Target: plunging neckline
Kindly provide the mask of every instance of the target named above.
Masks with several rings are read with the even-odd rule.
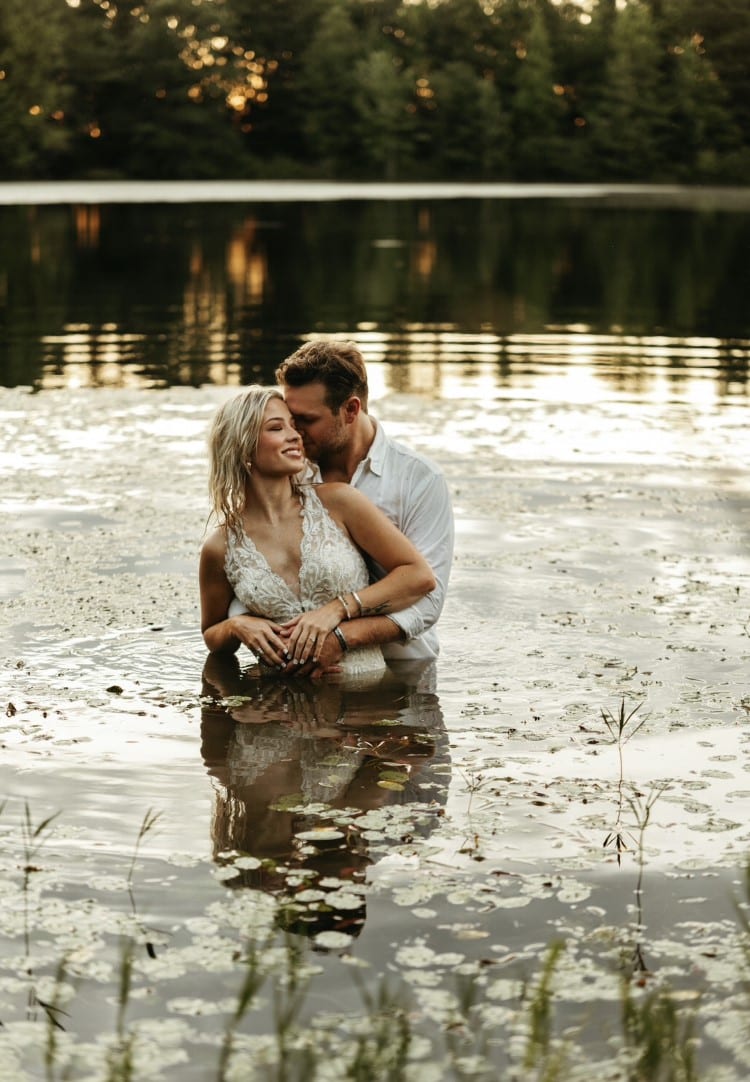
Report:
[[[271,576],[281,584],[298,607],[302,608],[302,577],[306,562],[306,543],[308,535],[308,525],[307,500],[300,491],[299,496],[299,514],[302,520],[302,535],[300,541],[300,559],[296,591],[286,579],[272,568],[266,556],[246,531],[242,529],[243,544],[255,553],[262,565],[264,571]]]
[[[314,488],[305,486],[300,492],[301,533],[299,557],[298,595],[290,583],[272,568],[269,560],[250,536],[241,530],[228,536],[225,569],[229,583],[250,615],[281,624],[292,620],[302,612],[313,610],[327,604],[335,597],[352,589],[366,589],[369,580],[368,569],[362,554],[339,523],[332,517]],[[353,649],[342,658],[341,670],[347,679],[379,679],[385,669],[382,652],[377,645]]]

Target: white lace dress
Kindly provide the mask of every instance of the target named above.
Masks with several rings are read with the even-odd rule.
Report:
[[[225,564],[225,571],[237,597],[252,615],[263,616],[283,624],[302,612],[318,608],[339,595],[367,587],[369,580],[368,570],[361,553],[330,516],[312,486],[305,486],[301,491],[301,510],[303,529],[298,593],[280,576],[276,574],[248,536],[229,534]],[[346,652],[341,659],[342,673],[347,676],[374,675],[385,671],[385,664],[380,646],[368,646]]]

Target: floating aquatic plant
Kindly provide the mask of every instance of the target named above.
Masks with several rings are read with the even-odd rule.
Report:
[[[415,826],[422,817],[434,819],[436,810],[425,806],[374,808],[358,818],[376,843],[400,852],[403,837],[409,836],[410,871],[385,889],[395,902],[416,907],[428,897],[442,913],[447,896],[476,915],[470,922],[484,955],[472,962],[466,919],[436,927],[435,914],[425,910],[425,934],[383,956],[383,965],[402,968],[394,991],[390,977],[375,971],[353,997],[338,989],[346,1013],[327,1012],[316,982],[322,951],[342,952],[324,961],[354,972],[366,963],[357,954],[352,937],[332,930],[309,938],[278,932],[278,913],[296,897],[310,896],[303,909],[322,904],[346,914],[357,910],[375,888],[327,877],[312,878],[292,863],[278,872],[289,888],[275,898],[257,890],[227,891],[220,883],[207,909],[175,923],[159,959],[139,957],[124,888],[134,891],[136,860],[123,857],[119,913],[117,895],[111,897],[107,931],[92,938],[89,949],[96,956],[117,954],[115,976],[73,968],[88,996],[96,980],[111,989],[112,1025],[89,1044],[76,1035],[78,1001],[68,978],[74,961],[62,952],[55,971],[53,949],[65,945],[69,926],[85,912],[75,894],[47,899],[41,890],[29,910],[30,943],[49,973],[38,986],[37,1025],[45,1023],[45,1038],[36,1042],[12,1020],[0,1030],[0,1064],[12,1064],[9,1076],[23,1078],[22,1057],[35,1055],[50,1082],[81,1074],[107,1082],[166,1077],[170,1067],[196,1055],[196,1077],[230,1082],[252,1076],[314,1082],[427,1079],[433,1082],[504,1078],[511,1082],[582,1082],[596,1072],[596,1050],[609,1054],[600,1032],[584,1035],[583,1022],[561,1026],[559,1013],[567,1003],[590,1003],[605,1031],[619,1026],[622,1034],[608,1077],[646,1082],[691,1082],[699,1077],[695,1041],[700,1019],[695,1005],[649,979],[649,989],[640,988],[645,971],[628,964],[619,987],[612,962],[623,933],[615,928],[590,937],[586,956],[575,952],[590,933],[568,921],[552,943],[539,942],[514,952],[495,941],[486,917],[504,883],[508,901],[519,894],[531,905],[551,901],[582,914],[590,885],[569,875],[547,876],[538,873],[460,878],[456,869],[433,863]],[[622,789],[639,867],[637,932],[643,931],[642,899],[645,847],[661,785],[645,794]],[[18,837],[19,858],[41,845],[51,826],[28,815],[28,850]],[[135,841],[141,853],[157,819],[149,810]],[[36,927],[58,928],[54,944],[42,944]],[[225,861],[257,861],[236,851],[218,854]],[[444,948],[446,935],[461,940],[461,952]],[[15,984],[0,981],[0,997],[7,1000]],[[162,1011],[180,1014],[183,1029],[161,1015]],[[171,981],[183,981],[176,993],[165,995]],[[101,922],[104,909],[91,908],[91,919]],[[331,824],[349,817],[331,810]],[[530,977],[521,979],[530,962],[536,966]],[[716,1027],[726,1048],[730,1036]],[[743,1079],[727,1070],[727,1082]]]

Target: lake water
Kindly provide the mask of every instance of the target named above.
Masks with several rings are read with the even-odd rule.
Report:
[[[213,202],[211,185],[135,186],[139,202],[126,202],[129,186],[6,186],[14,197],[41,200],[33,205],[8,205],[0,192],[0,307],[3,344],[0,383],[35,387],[232,384],[271,377],[275,364],[307,333],[355,334],[372,360],[387,362],[398,389],[438,387],[443,364],[471,371],[489,363],[499,386],[533,369],[587,364],[622,386],[708,370],[720,390],[747,382],[749,327],[744,264],[750,244],[750,202],[746,193],[704,191],[695,195],[634,189],[588,189],[552,199],[547,188],[510,189],[515,198],[468,197],[457,187],[452,198],[394,198],[391,187],[365,186],[372,198],[357,198],[361,189],[306,186],[253,186],[219,186],[219,194],[244,201]],[[42,201],[61,189],[69,201],[54,206]],[[169,195],[194,202],[144,202]],[[252,201],[257,188],[266,201]]]
[[[750,608],[747,252],[750,248],[750,194],[657,189],[444,189],[44,186],[0,186],[0,638],[3,642],[0,895],[0,1068],[7,1077],[140,1078],[509,1078],[628,1079],[637,1068],[654,1022],[681,1078],[746,1079],[748,1072],[746,881],[750,803]],[[313,334],[352,336],[362,345],[372,377],[373,412],[393,433],[439,461],[452,488],[457,520],[456,558],[435,670],[392,672],[380,686],[353,689],[262,682],[246,654],[235,664],[208,659],[197,629],[196,560],[206,518],[204,433],[214,408],[242,382],[272,380],[275,363]]]

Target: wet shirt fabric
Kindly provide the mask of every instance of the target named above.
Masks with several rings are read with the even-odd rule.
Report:
[[[388,661],[410,661],[436,659],[439,654],[439,641],[435,625],[444,605],[453,558],[454,542],[454,516],[447,482],[438,467],[424,456],[387,435],[382,425],[370,415],[375,427],[375,436],[366,457],[358,464],[350,483],[364,493],[398,527],[430,564],[437,582],[435,589],[415,604],[388,616],[402,631],[402,641],[384,644],[383,652]],[[371,582],[380,579],[386,572],[373,561],[369,569]],[[318,483],[321,479],[318,468],[311,464],[310,479]]]
[[[312,486],[304,486],[300,494],[300,512],[303,524],[298,592],[270,568],[266,559],[246,534],[229,534],[224,570],[236,596],[251,615],[262,616],[282,624],[303,612],[320,607],[339,595],[362,589],[370,583],[368,569],[360,552],[329,514]],[[344,653],[340,664],[344,675],[372,674],[385,671],[382,649],[377,646],[367,646]]]

